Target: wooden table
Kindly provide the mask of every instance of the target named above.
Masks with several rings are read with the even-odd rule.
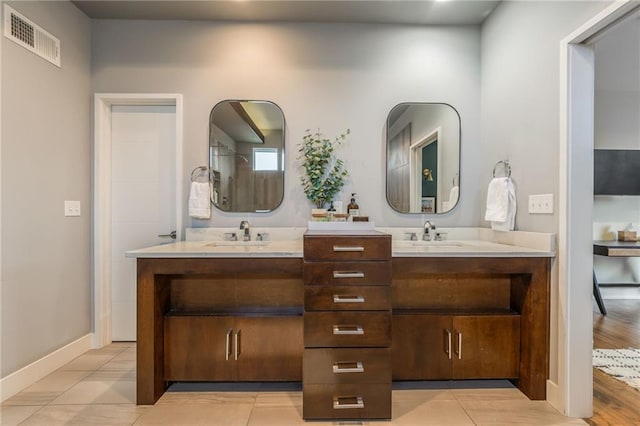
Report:
[[[612,257],[640,257],[640,242],[636,241],[593,241],[593,254],[596,255]],[[593,293],[600,311],[602,315],[606,315],[607,311],[602,298],[600,290],[600,284],[597,279],[594,268],[593,275]],[[607,285],[634,286],[640,286],[640,284],[626,283],[628,284],[609,284]]]

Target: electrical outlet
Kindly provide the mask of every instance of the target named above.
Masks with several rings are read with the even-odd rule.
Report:
[[[529,195],[528,212],[531,214],[553,214],[553,194],[540,194],[536,195]]]
[[[65,200],[64,203],[64,215],[69,217],[76,216],[81,216],[81,206],[80,201],[71,201]]]

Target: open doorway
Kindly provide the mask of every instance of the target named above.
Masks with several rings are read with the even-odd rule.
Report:
[[[598,245],[608,247],[607,251],[598,250],[593,259],[594,277],[594,294],[600,292],[603,301],[593,308],[593,346],[599,356],[615,356],[630,348],[640,349],[640,246],[637,240],[637,231],[640,224],[640,169],[637,164],[640,159],[640,11],[635,11],[609,26],[590,40],[594,53],[594,161],[593,236]],[[638,390],[598,369],[593,369],[593,416],[587,422],[593,425],[606,424],[640,424],[640,410],[637,406]],[[611,406],[617,407],[613,413]],[[620,362],[613,358],[612,363]]]
[[[593,323],[585,321],[593,312],[592,302],[593,252],[593,226],[594,196],[593,188],[594,132],[594,93],[595,67],[594,40],[632,13],[639,4],[630,2],[616,2],[565,38],[561,43],[560,138],[560,213],[558,254],[559,284],[559,323],[565,325],[566,334],[559,342],[559,384],[565,397],[564,412],[570,416],[591,417],[593,396],[592,351],[593,341]]]

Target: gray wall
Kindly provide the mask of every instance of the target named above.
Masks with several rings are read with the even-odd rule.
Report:
[[[482,169],[490,173],[495,163],[503,159],[509,159],[512,167],[512,176],[517,187],[517,204],[516,229],[531,231],[557,232],[558,220],[557,214],[559,181],[559,74],[560,40],[607,6],[611,2],[591,1],[508,1],[502,3],[485,22],[482,28],[482,106],[482,126],[481,137],[483,149]],[[548,193],[554,194],[554,215],[530,215],[527,211],[528,195]],[[482,200],[486,199],[486,185],[483,189]]]
[[[58,68],[2,36],[2,93],[1,224],[2,280],[1,314],[2,358],[1,373],[3,377],[91,332],[90,234],[90,20],[69,2],[9,2],[11,6],[61,40],[62,68]],[[83,216],[68,218],[63,216],[64,200],[81,200]]]
[[[387,205],[385,195],[385,121],[390,110],[400,102],[443,102],[453,105],[460,113],[462,125],[462,168],[461,201],[455,210],[437,218],[436,225],[479,226],[480,187],[489,182],[480,181],[481,166],[477,160],[483,148],[480,138],[480,62],[479,27],[427,27],[345,24],[234,24],[176,21],[101,21],[92,22],[92,89],[96,92],[176,92],[184,94],[184,177],[196,166],[207,163],[208,119],[211,108],[223,99],[247,99],[270,100],[282,107],[286,121],[286,177],[284,203],[270,214],[229,214],[215,210],[211,221],[191,221],[183,207],[185,226],[238,226],[241,218],[249,218],[254,226],[305,226],[310,216],[311,204],[304,196],[299,180],[301,170],[297,161],[297,150],[306,129],[319,129],[331,139],[349,127],[352,133],[337,153],[345,160],[351,176],[340,197],[347,204],[351,192],[356,192],[361,212],[379,224],[420,226],[425,221],[423,216],[396,213]],[[183,186],[186,202],[188,191],[187,178]]]
[[[610,2],[502,2],[482,27],[482,124],[481,137],[484,153],[483,168],[490,171],[498,160],[509,159],[512,167],[512,176],[516,184],[518,209],[515,229],[558,233],[559,149],[559,75],[560,41],[570,33],[607,6]],[[551,295],[550,380],[561,383],[558,370],[563,350],[562,343],[566,333],[559,310],[557,288],[557,271],[553,269]],[[527,211],[528,195],[543,193],[554,193],[554,215],[530,215]],[[591,321],[591,310],[584,312],[585,320]],[[486,200],[486,187],[481,196]]]

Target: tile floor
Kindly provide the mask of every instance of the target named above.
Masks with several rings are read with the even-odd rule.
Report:
[[[204,391],[206,385],[193,386],[194,391],[185,392],[177,386],[175,391],[168,392],[153,406],[135,406],[135,343],[115,343],[102,349],[89,351],[0,405],[0,424],[4,426],[15,425],[27,426],[86,425],[225,425],[302,425],[302,397],[300,391],[266,389],[261,391],[249,390],[232,392]],[[444,382],[440,389],[409,389],[417,386],[401,386],[393,391],[393,418],[391,422],[308,422],[307,425],[564,425],[586,424],[581,420],[563,417],[544,401],[530,401],[516,389],[504,385],[491,388],[461,389],[458,381],[454,387]]]

